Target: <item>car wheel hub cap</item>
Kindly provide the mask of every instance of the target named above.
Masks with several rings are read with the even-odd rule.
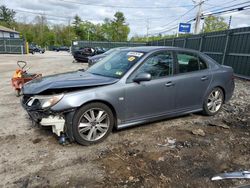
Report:
[[[217,112],[220,108],[222,104],[223,98],[222,99],[222,94],[220,90],[215,90],[213,91],[212,91],[208,98],[207,105],[208,110],[213,113]]]
[[[104,110],[97,108],[92,108],[83,113],[83,114],[80,119],[78,126],[78,131],[81,137],[85,140],[90,141],[94,141],[98,140],[104,136],[107,133],[110,123],[108,115]]]

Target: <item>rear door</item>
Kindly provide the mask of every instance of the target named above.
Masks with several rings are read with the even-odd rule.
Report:
[[[176,63],[177,71],[175,77],[175,81],[174,79],[176,90],[176,106],[175,106],[177,110],[189,110],[200,108],[202,107],[204,96],[212,78],[212,76],[209,70],[209,67],[207,63],[197,55],[198,54],[182,51],[176,51]]]
[[[125,87],[125,99],[126,121],[133,121],[141,119],[145,119],[165,114],[170,111],[174,108],[174,85],[172,85],[173,73],[173,63],[174,65],[173,57],[173,53],[169,51],[161,51],[153,54],[148,58],[142,64],[130,77]],[[150,73],[152,77],[152,80],[139,83],[136,83],[131,80],[134,76],[142,72]]]

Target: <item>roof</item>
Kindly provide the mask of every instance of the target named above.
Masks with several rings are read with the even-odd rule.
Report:
[[[180,50],[193,53],[200,53],[199,51],[191,49],[178,47],[170,46],[140,46],[136,47],[128,47],[121,50],[132,50],[146,53],[159,50]]]
[[[174,49],[181,49],[177,47],[167,46],[139,46],[137,47],[128,47],[121,50],[131,50],[145,52],[147,53],[148,52],[161,49],[169,50]]]
[[[0,25],[0,31],[2,31],[14,33],[20,33],[16,31],[8,28]]]

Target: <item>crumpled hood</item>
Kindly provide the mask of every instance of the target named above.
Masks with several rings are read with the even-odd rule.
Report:
[[[35,79],[27,83],[23,86],[22,93],[31,95],[38,94],[47,90],[60,89],[74,88],[85,87],[97,86],[106,85],[112,84],[118,81],[119,79],[108,77],[101,76],[92,74],[87,72],[79,71],[73,71],[75,72],[70,72],[59,74],[48,76],[43,77]]]

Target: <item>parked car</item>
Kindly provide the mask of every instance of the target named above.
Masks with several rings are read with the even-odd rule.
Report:
[[[117,51],[118,50],[126,48],[127,47],[119,47],[117,48],[113,48],[109,50],[108,50],[105,52],[101,54],[95,55],[91,57],[88,58],[88,62],[89,66],[91,66],[97,62],[101,60],[105,57],[111,54],[112,53]]]
[[[37,52],[40,53],[44,53],[45,51],[45,49],[40,47],[41,46],[36,45],[32,44],[34,45],[29,45],[29,53],[32,53],[33,54]]]
[[[95,55],[101,54],[105,52],[105,49],[104,48],[96,47],[95,48],[89,47],[84,47],[84,48],[74,51],[73,54],[74,59],[78,62],[88,62],[89,58]]]
[[[119,50],[90,67],[87,71],[78,71],[48,76],[31,81],[24,85],[22,89],[22,105],[34,122],[39,123],[43,126],[52,125],[53,131],[59,136],[65,133],[71,141],[77,141],[79,144],[86,145],[94,144],[104,140],[114,128],[119,129],[163,119],[201,111],[207,115],[214,115],[218,113],[222,107],[223,103],[227,102],[233,95],[234,87],[234,82],[233,69],[227,66],[221,65],[206,55],[197,51],[172,47],[134,47]]]
[[[53,51],[58,51],[56,52],[63,51],[68,51],[69,52],[70,51],[69,47],[65,46],[55,46],[54,48],[53,46]]]

